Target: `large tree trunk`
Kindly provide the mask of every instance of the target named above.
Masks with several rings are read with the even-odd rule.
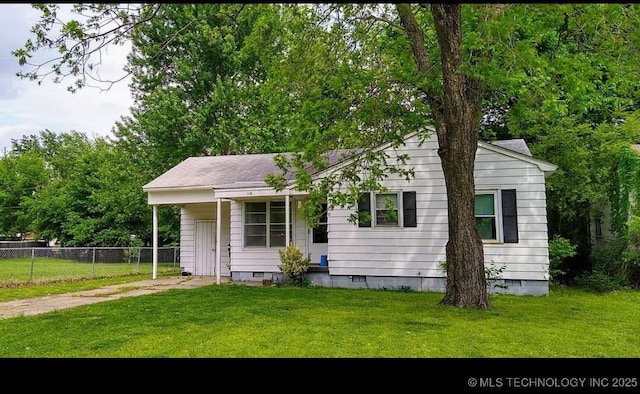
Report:
[[[486,287],[486,280],[484,270],[484,258],[482,242],[478,235],[475,227],[474,206],[474,183],[473,174],[476,142],[473,129],[464,123],[455,126],[451,125],[447,128],[448,140],[446,145],[439,150],[444,174],[447,193],[448,223],[448,234],[449,238],[446,246],[447,282],[445,295],[441,303],[456,306],[486,308],[490,307]],[[453,134],[458,134],[458,138],[449,138]]]
[[[485,309],[490,307],[485,279],[483,245],[475,227],[474,204],[475,196],[474,167],[480,124],[482,93],[479,81],[466,77],[459,71],[463,61],[462,52],[461,4],[432,4],[431,9],[433,15],[441,53],[442,77],[442,95],[428,89],[424,89],[434,118],[439,146],[438,150],[444,174],[447,193],[448,221],[449,237],[446,248],[447,279],[446,292],[441,304]],[[411,44],[412,51],[420,72],[427,74],[432,71],[424,43],[424,35],[408,5],[397,5],[401,20]]]

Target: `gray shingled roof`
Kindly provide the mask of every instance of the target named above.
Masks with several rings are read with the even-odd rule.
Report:
[[[264,180],[268,174],[282,174],[281,170],[275,164],[274,159],[275,153],[270,154],[260,154],[192,157],[188,158],[155,179],[143,186],[143,190],[174,188],[210,188],[219,189],[257,187],[266,186]],[[495,141],[491,144],[529,156],[531,154],[524,140],[520,139]],[[328,153],[328,159],[330,167],[343,160],[348,151],[342,150]]]
[[[255,187],[266,186],[264,180],[268,174],[280,174],[284,173],[276,166],[274,160],[275,154],[259,154],[216,156],[190,157],[180,163],[142,187],[143,190],[173,188],[211,188],[218,189]],[[330,167],[344,159],[344,154],[348,151],[334,151],[327,154]],[[288,179],[291,179],[291,174],[288,174]]]
[[[510,140],[500,140],[491,142],[491,144],[507,149],[526,155],[531,157],[532,155],[524,139],[512,139]]]

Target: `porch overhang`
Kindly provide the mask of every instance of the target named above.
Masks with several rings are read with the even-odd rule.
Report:
[[[268,187],[251,187],[249,188],[240,188],[218,189],[215,190],[215,196],[219,198],[230,199],[239,199],[262,198],[274,197],[295,196],[305,196],[309,194],[307,192],[295,191],[290,188],[286,188],[280,191],[276,191],[275,189]]]
[[[201,188],[194,188],[184,189],[178,188],[156,189],[145,190],[147,193],[149,205],[178,205],[190,203],[196,203],[215,202],[217,197],[212,187],[205,187]]]

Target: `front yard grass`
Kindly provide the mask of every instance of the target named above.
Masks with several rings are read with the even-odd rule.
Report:
[[[224,284],[186,290],[170,290],[150,295],[120,299],[41,315],[0,320],[0,358],[69,358],[73,357],[122,358],[502,358],[640,358],[640,292],[631,291],[596,294],[574,289],[554,288],[547,297],[492,295],[492,310],[485,311],[439,306],[442,293],[430,293],[317,288],[267,287]]]
[[[92,263],[59,258],[38,257],[34,259],[24,257],[22,258],[0,259],[0,288],[24,284],[36,284],[46,282],[68,280],[66,281],[137,275],[152,275],[152,263],[132,263],[127,261],[107,263]],[[180,273],[180,268],[174,263],[158,262],[158,272],[167,272],[175,275]]]

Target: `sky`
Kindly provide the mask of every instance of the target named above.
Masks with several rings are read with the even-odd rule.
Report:
[[[85,133],[89,137],[110,136],[115,123],[123,116],[129,115],[133,101],[129,88],[130,78],[119,82],[106,91],[95,88],[85,87],[74,93],[67,92],[68,81],[58,84],[53,83],[50,78],[38,85],[36,81],[23,80],[15,75],[20,69],[18,61],[10,52],[23,46],[27,39],[32,37],[31,28],[39,19],[39,11],[34,10],[29,3],[1,3],[0,8],[0,25],[2,29],[0,36],[0,156],[11,148],[11,140],[20,138],[24,135],[38,135],[40,131],[47,129],[56,133],[74,131]],[[130,46],[109,48],[99,72],[104,77],[119,78],[125,75],[123,69]]]

